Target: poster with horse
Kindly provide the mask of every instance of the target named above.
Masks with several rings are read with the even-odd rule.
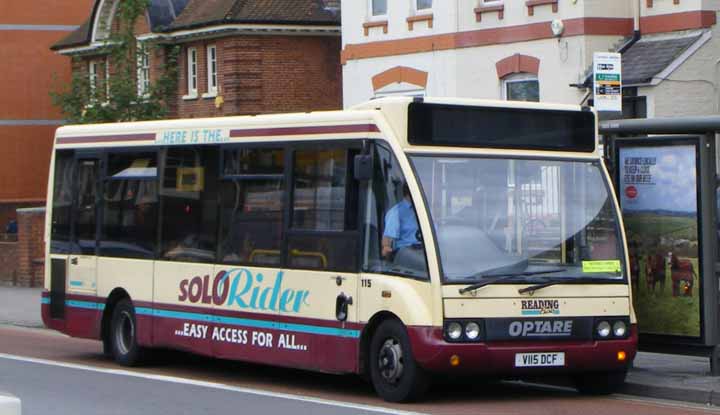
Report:
[[[619,194],[628,241],[634,306],[637,314],[640,333],[693,337],[700,337],[700,306],[701,302],[698,239],[697,149],[695,145],[676,145],[640,146],[622,146],[619,150]]]

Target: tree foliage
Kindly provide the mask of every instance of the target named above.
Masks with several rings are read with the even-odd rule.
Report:
[[[169,102],[175,95],[178,77],[177,61],[180,47],[156,45],[147,42],[139,43],[135,36],[135,27],[138,20],[145,12],[149,4],[149,0],[121,0],[115,18],[118,23],[118,30],[112,32],[104,47],[94,57],[103,59],[98,66],[98,73],[103,74],[109,73],[110,77],[98,76],[93,86],[86,70],[74,71],[70,84],[57,86],[51,94],[54,104],[60,107],[66,119],[71,123],[80,124],[160,119],[167,115]],[[138,64],[145,53],[152,55],[159,47],[164,53],[163,66],[158,68],[158,75],[142,95],[138,87]],[[82,67],[83,57],[74,56],[73,68]]]

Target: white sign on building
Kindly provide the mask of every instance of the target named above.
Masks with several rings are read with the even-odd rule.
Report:
[[[594,54],[593,70],[594,90],[594,107],[599,111],[609,111],[622,112],[622,58],[620,53],[602,53],[598,52]]]

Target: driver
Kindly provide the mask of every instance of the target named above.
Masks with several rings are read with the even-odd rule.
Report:
[[[382,256],[385,258],[391,258],[393,254],[402,248],[420,244],[417,235],[419,227],[407,183],[403,184],[403,199],[390,209],[385,216],[385,227],[382,240]]]

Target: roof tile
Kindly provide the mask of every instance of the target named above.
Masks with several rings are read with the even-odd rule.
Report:
[[[629,85],[638,84],[644,84],[650,82],[652,78],[664,70],[684,52],[696,42],[702,35],[698,35],[689,37],[680,37],[671,39],[653,40],[651,38],[643,39],[636,43],[629,49],[622,54],[622,61],[623,84]]]
[[[337,7],[337,2],[325,0],[190,0],[189,5],[179,17],[169,26],[167,30],[176,30],[213,25],[221,22],[232,23],[294,24],[309,24],[340,25],[340,18]]]

